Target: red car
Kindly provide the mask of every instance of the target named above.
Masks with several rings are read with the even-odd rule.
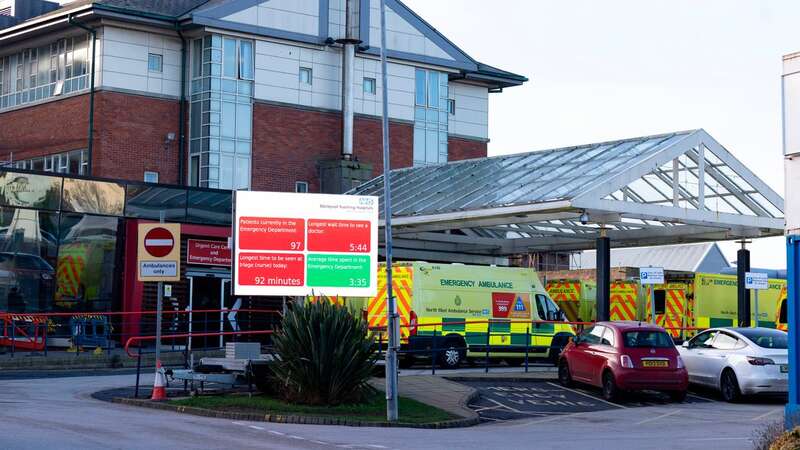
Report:
[[[568,388],[574,381],[601,387],[604,399],[611,401],[618,397],[622,391],[653,390],[668,393],[673,401],[681,402],[685,399],[688,383],[688,373],[672,339],[662,327],[640,322],[625,321],[621,322],[599,322],[587,329],[568,344],[560,355],[558,373],[560,383]]]

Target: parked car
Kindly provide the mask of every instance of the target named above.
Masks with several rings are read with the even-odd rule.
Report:
[[[719,390],[726,401],[732,402],[737,400],[743,395],[762,394],[784,394],[788,392],[788,335],[785,331],[759,327],[757,328],[714,328],[704,331],[682,345],[679,350],[688,371],[690,382]]]
[[[51,265],[37,255],[24,253],[0,252],[0,310],[5,309],[11,312],[41,312],[46,310],[55,290],[55,271]],[[5,303],[6,307],[1,306]]]
[[[565,386],[569,386],[574,382],[584,383],[602,388],[603,397],[607,400],[612,401],[625,391],[653,390],[666,392],[675,401],[680,402],[684,400],[688,386],[688,376],[681,358],[671,338],[664,328],[654,325],[632,321],[599,322],[586,330],[566,346],[560,357],[558,373],[560,383]]]

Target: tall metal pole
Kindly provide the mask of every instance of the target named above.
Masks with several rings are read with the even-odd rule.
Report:
[[[163,299],[163,282],[159,280],[157,290],[158,288],[156,311],[156,348],[155,352],[156,368],[157,372],[159,370],[161,350],[161,338]],[[162,209],[160,213],[160,223],[164,223],[165,213]]]
[[[758,306],[759,300],[759,290],[755,289],[753,293],[754,295],[754,305],[755,323],[754,327],[759,327],[759,304]]]
[[[391,219],[392,215],[390,181],[390,157],[388,111],[388,88],[386,38],[385,0],[380,0],[380,6],[382,89],[382,125],[384,204],[386,269],[387,297],[387,332],[389,337],[385,363],[386,379],[387,420],[392,422],[398,420],[398,391],[397,354],[399,329],[397,325],[397,305],[393,294],[392,273],[392,240]]]

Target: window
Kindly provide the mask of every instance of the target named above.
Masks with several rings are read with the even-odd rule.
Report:
[[[448,111],[450,115],[455,115],[455,110],[456,106],[455,99],[448,99]]]
[[[661,315],[665,313],[666,291],[662,289],[656,289],[654,292],[655,307],[656,315]]]
[[[771,329],[740,329],[738,332],[751,341],[759,347],[773,349],[784,349],[788,348],[788,334],[783,331]]]
[[[625,346],[629,348],[667,348],[674,347],[674,343],[671,338],[666,332],[660,331],[652,331],[645,330],[641,331],[631,331],[623,333]]]
[[[585,331],[581,338],[581,341],[590,344],[599,344],[605,331],[605,327],[601,326],[595,326]]]
[[[58,40],[36,48],[24,49],[15,54],[0,57],[0,110],[88,88],[89,35],[83,35]]]
[[[375,78],[371,78],[365,77],[363,80],[363,92],[367,94],[372,94],[373,96],[376,92],[376,82]]]
[[[88,156],[85,150],[76,150],[74,151],[50,155],[23,160],[15,161],[16,167],[25,169],[81,175],[88,174]]]
[[[297,181],[295,185],[295,192],[300,193],[307,193],[308,191],[308,182],[302,181]]]
[[[191,103],[189,121],[189,185],[223,189],[249,189],[251,178],[250,172],[252,139],[252,102],[254,70],[254,45],[253,41],[218,35],[209,35],[193,41],[192,60]]]
[[[148,183],[158,183],[159,177],[159,173],[154,171],[145,171],[144,174],[144,181]]]
[[[738,339],[726,333],[719,333],[712,343],[712,348],[719,350],[730,350],[743,347],[743,346]]]
[[[708,331],[698,335],[692,339],[689,343],[689,348],[709,348],[714,336],[719,332],[716,331]]]
[[[163,55],[150,53],[148,56],[148,71],[152,72],[156,72],[160,73],[163,72]]]
[[[611,346],[615,346],[615,332],[614,330],[610,328],[606,328],[601,341],[602,344]]]
[[[538,294],[535,297],[537,312],[539,316],[539,320],[550,321],[554,321],[561,320],[561,312],[560,310],[551,299],[544,295]]]
[[[448,162],[448,75],[431,70],[415,69],[415,96],[413,150],[413,161],[415,166]]]
[[[301,84],[313,85],[312,84],[312,70],[311,68],[301,67],[299,70],[299,80]]]

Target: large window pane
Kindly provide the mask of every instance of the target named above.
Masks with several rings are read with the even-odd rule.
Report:
[[[114,217],[96,216],[80,214],[62,214],[60,229],[60,240],[57,272],[59,279],[56,295],[56,306],[79,311],[105,311],[114,309],[114,293],[116,266],[117,233],[120,219]]]
[[[18,206],[43,209],[58,210],[60,202],[62,179],[58,177],[7,172],[0,172],[0,204],[8,206]]]
[[[236,131],[236,103],[222,102],[221,127],[222,137],[235,137]]]
[[[182,189],[155,187],[143,185],[128,184],[126,195],[125,216],[130,217],[145,218],[158,220],[162,211],[165,213],[165,220],[170,221],[182,221],[185,219],[186,197],[186,191]]]
[[[220,174],[219,185],[220,189],[233,189],[234,169],[234,159],[233,155],[229,155],[223,154],[220,158]]]
[[[236,163],[236,167],[235,182],[234,187],[237,189],[250,189],[250,158],[248,157],[237,156]]]
[[[416,99],[415,103],[418,105],[426,105],[426,71],[417,68],[415,73],[416,79],[415,85]]]
[[[104,182],[66,178],[64,181],[64,191],[63,196],[62,209],[66,211],[112,215],[122,215],[124,203],[124,186],[116,183]]]
[[[4,207],[0,207],[0,310],[15,312],[45,312],[53,310],[53,300],[56,289],[56,273],[55,269],[58,241],[58,214],[33,210]]]
[[[431,163],[438,163],[438,135],[437,131],[433,130],[426,130],[425,157],[426,162]]]
[[[433,108],[437,108],[439,101],[439,88],[438,73],[433,71],[428,71],[428,105]]]
[[[253,63],[253,43],[249,41],[240,41],[240,78],[250,80],[254,79]]]
[[[201,77],[202,59],[202,39],[197,39],[193,41],[192,54],[192,78]]]
[[[425,129],[414,127],[413,156],[413,161],[417,164],[423,163],[426,161],[425,154]]]
[[[237,66],[236,62],[237,58],[236,49],[236,39],[224,38],[223,59],[223,77],[236,78],[237,76]]]
[[[251,136],[252,108],[250,104],[237,104],[236,123],[236,137],[240,139],[245,139],[249,140]]]

